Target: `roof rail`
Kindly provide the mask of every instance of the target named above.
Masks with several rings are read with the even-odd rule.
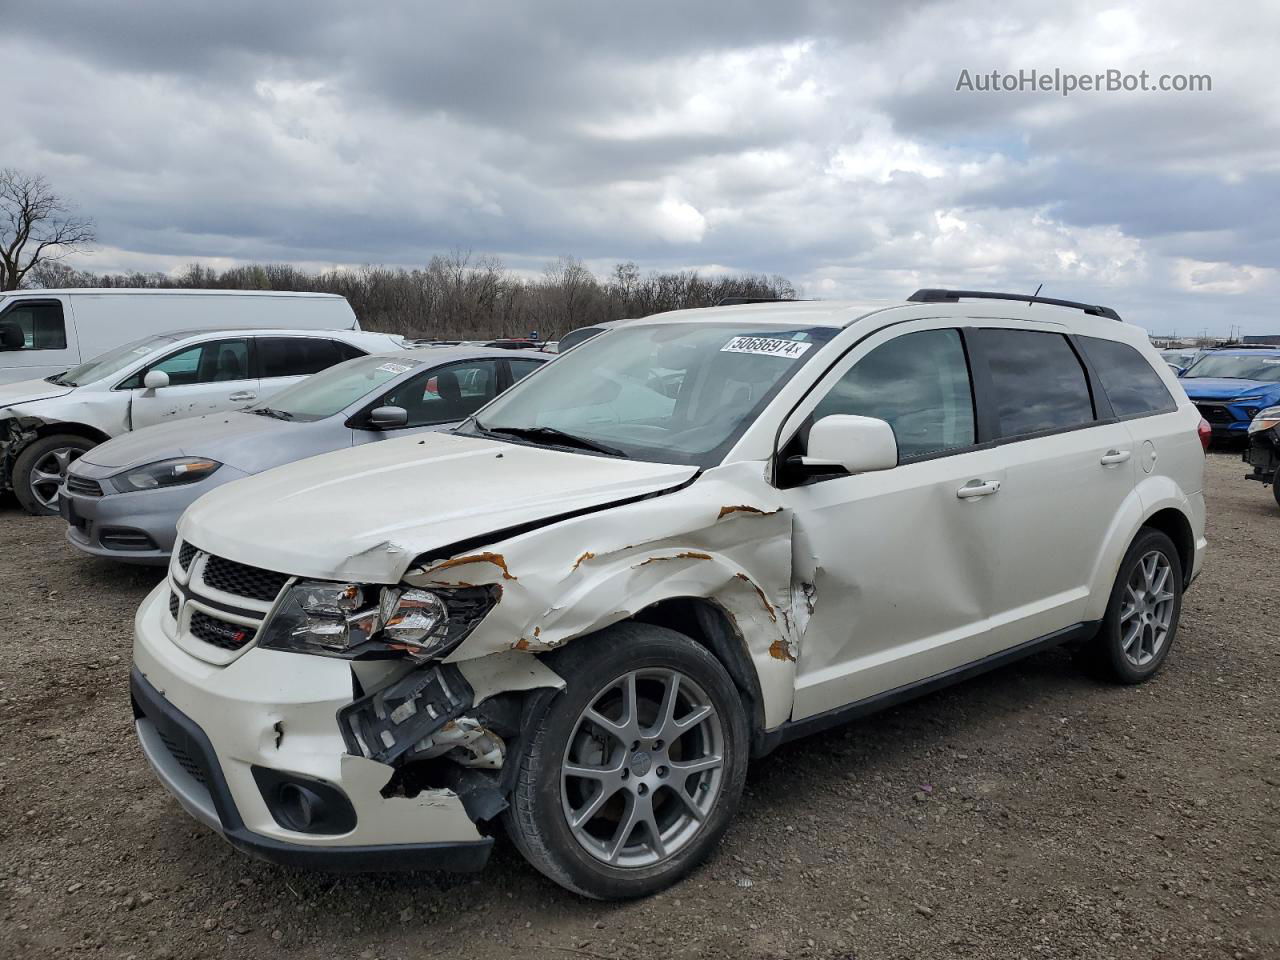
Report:
[[[1233,350],[1238,349],[1249,350],[1253,349],[1272,350],[1280,349],[1280,344],[1250,343],[1226,343],[1224,344],[1218,344],[1211,347],[1199,348],[1203,350]]]
[[[957,302],[959,298],[1001,300],[1052,305],[1079,309],[1087,314],[1105,317],[1118,321],[1122,320],[1116,311],[1108,307],[1054,298],[998,292],[924,288],[918,290],[906,299],[910,302],[930,303],[945,302]]]
[[[717,301],[713,306],[733,306],[763,303],[788,302],[798,302],[793,298],[753,297],[724,297]]]

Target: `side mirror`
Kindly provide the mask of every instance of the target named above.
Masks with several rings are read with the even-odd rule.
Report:
[[[890,469],[898,465],[898,448],[893,430],[887,422],[874,418],[849,415],[830,415],[816,422],[810,430],[807,454],[799,459],[805,468],[843,468],[851,474],[856,474]]]
[[[366,424],[373,429],[391,429],[408,425],[408,413],[406,409],[398,406],[382,406],[373,409],[366,418]]]
[[[144,389],[153,390],[167,387],[170,383],[170,379],[167,373],[161,370],[155,369],[151,369],[144,375],[143,382]]]

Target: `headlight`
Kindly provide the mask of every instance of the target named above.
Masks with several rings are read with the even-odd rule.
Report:
[[[1248,429],[1249,434],[1265,431],[1280,426],[1280,406],[1273,406],[1258,413],[1252,421]]]
[[[426,590],[399,586],[381,588],[348,583],[301,581],[291,587],[263,629],[260,647],[352,659],[406,656],[419,662],[442,657],[462,642],[496,603],[501,590],[494,586]]]
[[[186,457],[161,461],[123,472],[110,478],[112,485],[121,492],[131,492],[162,487],[167,487],[197,482],[212,474],[221,466],[219,462],[204,458]]]

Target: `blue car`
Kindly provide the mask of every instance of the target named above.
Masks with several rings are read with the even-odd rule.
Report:
[[[1280,346],[1223,348],[1207,351],[1183,374],[1181,381],[1188,396],[1211,426],[1214,437],[1247,440],[1249,424],[1262,409],[1280,405]]]

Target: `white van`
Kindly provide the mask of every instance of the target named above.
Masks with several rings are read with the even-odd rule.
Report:
[[[116,289],[90,288],[0,291],[0,384],[43,378],[63,371],[122,345],[153,334],[213,329],[263,328],[359,330],[359,323],[346,299],[337,295],[312,293],[220,290]]]

